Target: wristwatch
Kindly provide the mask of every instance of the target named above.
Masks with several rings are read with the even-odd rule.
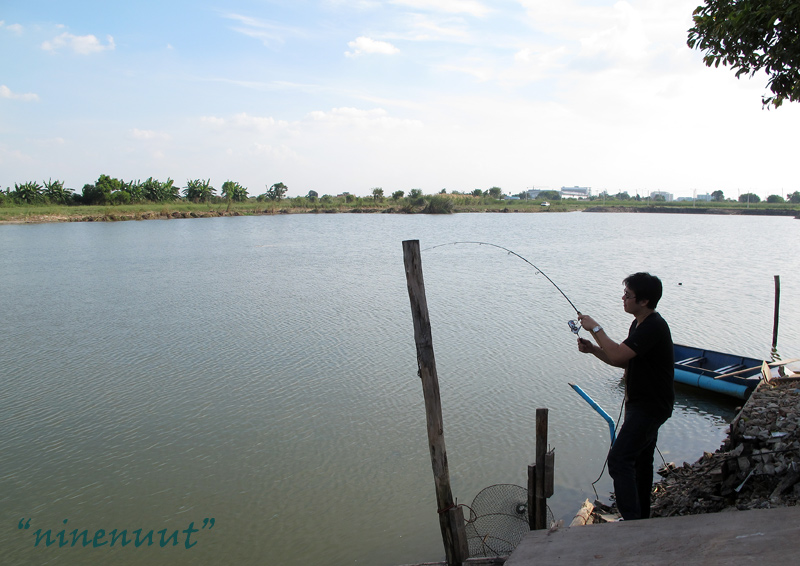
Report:
[[[602,330],[602,326],[598,325],[592,329],[592,333],[596,333]]]

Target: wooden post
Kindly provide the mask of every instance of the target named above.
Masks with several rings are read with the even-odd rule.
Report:
[[[535,529],[543,529],[547,528],[546,522],[547,512],[545,489],[545,463],[547,448],[548,424],[548,409],[539,407],[536,411],[536,464],[535,487],[534,501],[535,511]]]
[[[773,331],[772,348],[773,360],[774,358],[774,354],[777,353],[778,326],[779,320],[780,287],[780,279],[779,275],[774,275],[775,287],[774,316]]]
[[[404,260],[407,283],[412,312],[419,373],[422,383],[426,412],[428,440],[434,477],[439,519],[448,566],[459,566],[469,557],[463,518],[463,510],[455,505],[451,490],[448,465],[443,432],[443,424],[438,376],[436,370],[429,313],[426,300],[418,239],[403,241]]]
[[[536,501],[535,497],[536,489],[536,464],[532,464],[528,466],[528,482],[527,486],[528,490],[528,494],[527,505],[529,529],[534,531],[537,527],[536,514]]]

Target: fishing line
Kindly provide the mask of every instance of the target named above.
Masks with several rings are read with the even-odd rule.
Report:
[[[536,270],[538,274],[543,275],[561,294],[568,302],[578,315],[582,315],[580,312],[559,286],[543,271],[523,256],[505,247],[495,244],[486,242],[474,241],[457,241],[438,245],[427,248],[421,251],[426,251],[445,246],[460,244],[465,244],[484,245],[494,247],[505,251],[509,254],[514,255],[528,264]],[[571,330],[573,327],[571,324],[570,326]]]
[[[426,248],[421,251],[426,251],[450,245],[464,244],[479,245],[484,245],[500,249],[520,259],[535,269],[537,273],[543,275],[559,292],[567,301],[580,317],[581,313],[574,304],[559,286],[541,269],[526,258],[510,249],[493,243],[477,241],[455,241]],[[598,478],[591,484],[595,494],[596,499],[599,499],[595,486],[600,480],[605,472],[608,460],[608,455],[607,455]],[[577,336],[582,326],[575,320],[570,320],[568,323],[570,330]],[[619,428],[619,424],[623,411],[625,403],[623,398],[623,402],[620,408],[620,412],[614,432]]]

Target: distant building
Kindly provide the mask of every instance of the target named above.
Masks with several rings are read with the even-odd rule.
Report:
[[[714,200],[711,194],[703,194],[701,195],[696,195],[696,196],[695,200],[700,201],[704,201],[709,202],[713,200]]]
[[[665,201],[670,202],[674,200],[673,195],[674,194],[663,191],[655,191],[650,193],[650,198],[652,199],[654,197],[659,196],[663,197]]]
[[[589,198],[591,195],[591,188],[587,187],[582,187],[575,186],[571,187],[561,187],[560,194],[563,198],[576,198],[580,199],[585,198]]]

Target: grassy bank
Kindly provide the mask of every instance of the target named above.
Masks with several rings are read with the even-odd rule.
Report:
[[[403,214],[491,212],[502,213],[550,213],[571,211],[714,214],[800,215],[800,204],[775,204],[759,203],[750,205],[731,202],[712,203],[627,201],[575,200],[555,201],[544,207],[540,201],[508,201],[489,199],[454,199],[435,195],[413,203],[406,199],[377,201],[370,198],[360,198],[350,202],[312,202],[304,198],[259,202],[254,199],[238,203],[195,203],[183,201],[108,206],[75,206],[42,204],[30,205],[6,204],[0,207],[0,222],[9,223],[65,222],[80,221],[113,221],[277,214],[304,213],[399,213]]]

